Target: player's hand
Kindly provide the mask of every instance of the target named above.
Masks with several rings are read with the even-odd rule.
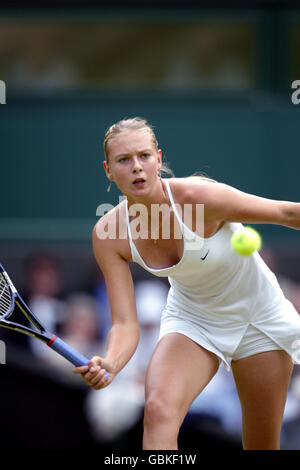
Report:
[[[98,356],[94,356],[90,361],[87,366],[81,366],[73,368],[73,373],[77,374],[81,374],[83,379],[92,389],[98,390],[105,387],[111,383],[113,379],[114,374],[109,371],[109,365],[105,363],[104,359]],[[106,376],[106,371],[109,375],[109,377]],[[105,368],[108,367],[108,369]]]

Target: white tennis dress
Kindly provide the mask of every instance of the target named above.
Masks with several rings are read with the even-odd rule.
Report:
[[[180,217],[173,199],[168,180],[164,179],[174,213],[180,225],[184,241],[184,250],[181,260],[173,266],[162,269],[152,269],[145,264],[134,244],[130,228],[127,203],[126,210],[129,239],[133,261],[154,275],[160,277],[168,277],[170,288],[165,308],[162,314],[160,333],[160,338],[169,333],[176,332],[183,334],[210,351],[215,353],[229,370],[228,358],[239,359],[259,352],[277,349],[283,349],[291,355],[296,363],[300,363],[300,316],[290,301],[286,299],[275,276],[256,251],[249,257],[238,256],[231,248],[230,241],[233,232],[243,226],[239,223],[226,223],[210,238],[202,238],[194,233],[185,225]]]

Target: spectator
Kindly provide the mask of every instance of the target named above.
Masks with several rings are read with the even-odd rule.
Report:
[[[26,272],[27,290],[26,295],[28,305],[33,312],[41,321],[45,328],[55,333],[63,320],[64,314],[64,303],[61,298],[62,289],[61,274],[61,269],[58,260],[53,256],[49,254],[40,254],[32,257],[28,262],[26,268]],[[40,358],[47,357],[47,348],[40,342],[30,337],[29,342],[32,353]]]

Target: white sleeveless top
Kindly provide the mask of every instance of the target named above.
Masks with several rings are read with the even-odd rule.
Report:
[[[133,241],[129,223],[128,204],[126,202],[126,212],[130,247],[133,261],[155,276],[167,277],[171,286],[162,319],[163,331],[176,322],[184,334],[215,353],[228,365],[225,356],[231,357],[238,346],[248,326],[252,325],[264,333],[291,355],[295,355],[295,340],[300,340],[300,318],[298,313],[290,302],[285,297],[274,274],[268,267],[257,252],[247,257],[240,256],[232,250],[230,242],[233,232],[243,227],[242,223],[226,223],[211,237],[203,238],[191,231],[183,222],[178,213],[170,188],[169,181],[164,179],[173,210],[181,228],[184,241],[184,248],[181,260],[175,265],[161,269],[154,269],[147,266],[140,255]]]

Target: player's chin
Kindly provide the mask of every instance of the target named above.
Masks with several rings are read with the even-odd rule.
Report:
[[[138,184],[132,183],[128,189],[130,194],[135,195],[135,196],[145,194],[149,191],[149,187],[150,187],[147,180],[144,180],[144,182],[140,184]]]

